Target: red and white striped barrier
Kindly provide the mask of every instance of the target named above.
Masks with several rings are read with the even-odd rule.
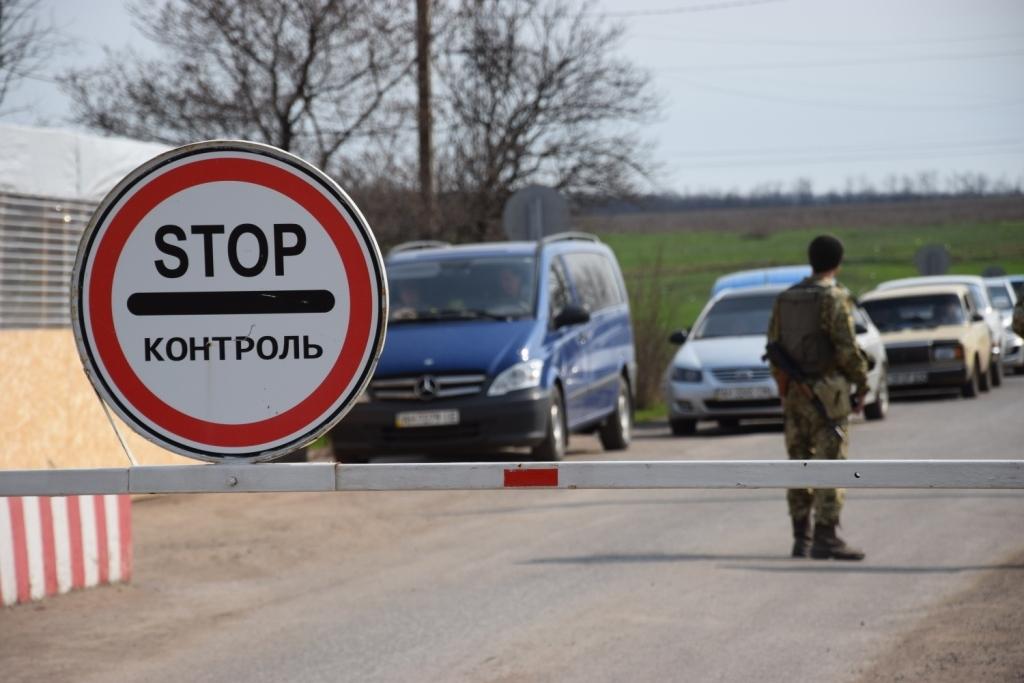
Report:
[[[75,589],[130,580],[132,567],[131,501],[129,495],[84,495],[63,497],[46,497],[32,496],[0,498],[0,604],[9,605],[36,600]]]

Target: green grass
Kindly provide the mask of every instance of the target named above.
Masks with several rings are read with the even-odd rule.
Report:
[[[635,410],[634,421],[638,424],[660,421],[667,419],[667,406],[662,402],[657,402],[642,409],[639,408]]]
[[[864,293],[883,280],[918,275],[913,259],[915,252],[924,245],[940,244],[946,247],[952,258],[950,273],[980,274],[987,266],[1000,265],[1009,273],[1024,272],[1024,221],[1016,220],[921,227],[844,229],[816,228],[758,234],[729,231],[683,231],[667,233],[640,234],[636,232],[600,234],[600,238],[615,251],[628,281],[658,268],[661,274],[660,285],[665,294],[663,308],[675,327],[690,327],[708,297],[714,280],[722,274],[745,269],[804,263],[807,243],[817,234],[829,232],[841,238],[846,246],[846,259],[839,279],[856,294]]]
[[[313,442],[307,447],[310,449],[326,449],[331,447],[331,441],[329,435],[325,434]]]

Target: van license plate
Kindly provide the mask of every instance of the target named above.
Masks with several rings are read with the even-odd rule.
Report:
[[[926,372],[896,372],[894,373],[889,373],[887,378],[889,386],[900,386],[922,384],[927,382],[928,376]]]
[[[432,410],[430,411],[410,411],[397,413],[395,417],[395,424],[398,428],[443,426],[460,424],[460,415],[458,410]]]

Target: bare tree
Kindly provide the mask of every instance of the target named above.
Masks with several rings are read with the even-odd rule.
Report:
[[[521,186],[533,182],[550,185],[567,192],[626,193],[649,171],[645,148],[630,127],[647,119],[658,105],[647,74],[614,54],[623,37],[623,27],[610,24],[588,4],[579,5],[565,0],[463,0],[447,23],[451,32],[436,43],[447,47],[439,57],[439,76],[444,87],[438,116],[446,141],[438,147],[439,184],[446,195],[446,223],[462,224],[462,232],[481,240],[495,224],[508,197]]]
[[[40,4],[38,0],[0,0],[0,107],[2,107],[6,98],[15,84],[22,79],[36,76],[44,69],[47,60],[53,53],[57,46],[56,31],[52,25],[40,18],[38,10]]]
[[[100,68],[73,70],[62,79],[80,122],[105,132],[175,144],[216,137],[236,137],[265,142],[298,153],[321,167],[342,174],[348,168],[339,160],[343,148],[369,136],[389,136],[407,116],[403,106],[394,97],[414,64],[411,8],[402,0],[170,0],[158,6],[141,4],[132,8],[138,26],[160,49],[161,57],[148,60],[133,52],[111,53]]]
[[[671,320],[678,319],[679,297],[668,289],[666,285],[672,274],[664,262],[662,252],[658,250],[651,265],[637,272],[629,272],[626,276],[630,302],[631,316],[635,333],[635,350],[638,370],[635,389],[637,409],[649,408],[659,400],[662,386],[662,373],[672,359],[675,349],[668,341],[671,330]]]

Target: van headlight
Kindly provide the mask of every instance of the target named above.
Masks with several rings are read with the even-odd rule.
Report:
[[[535,359],[513,365],[501,372],[493,382],[487,392],[487,396],[500,396],[513,391],[534,388],[540,385],[543,367],[543,360]]]

